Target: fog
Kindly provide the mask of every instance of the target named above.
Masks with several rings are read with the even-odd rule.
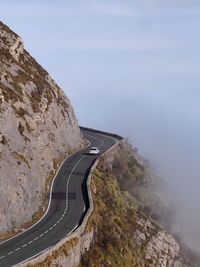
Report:
[[[200,110],[199,106],[200,94],[200,6],[199,1],[186,0],[164,1],[150,0],[120,1],[74,1],[68,4],[64,1],[39,1],[35,1],[31,4],[21,0],[16,3],[5,3],[1,8],[3,21],[10,26],[21,35],[26,47],[35,57],[51,74],[64,90],[71,100],[80,124],[86,126],[118,133],[129,139],[139,150],[144,157],[150,160],[151,164],[168,183],[173,197],[176,216],[175,230],[181,233],[185,241],[200,252],[200,213],[198,204],[200,200],[200,166],[199,162],[200,156]]]
[[[199,77],[189,74],[176,77],[168,75],[162,75],[154,76],[150,69],[151,76],[140,77],[140,70],[133,71],[131,77],[115,76],[110,80],[100,79],[106,76],[103,67],[99,73],[102,77],[95,80],[93,89],[89,87],[89,80],[84,82],[85,85],[81,91],[81,99],[74,97],[74,92],[71,92],[71,98],[73,101],[81,124],[99,129],[118,133],[129,139],[131,143],[139,149],[140,154],[149,159],[152,166],[169,185],[170,191],[176,216],[176,222],[173,227],[174,231],[181,236],[186,243],[191,246],[191,248],[200,253],[200,216],[198,204],[200,200],[200,166],[199,162],[200,156],[200,126],[199,122],[200,116],[199,101],[200,97],[199,82]],[[126,70],[124,65],[120,66],[122,75]],[[102,54],[100,59],[103,60]]]

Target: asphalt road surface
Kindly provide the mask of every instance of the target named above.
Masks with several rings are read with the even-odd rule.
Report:
[[[75,230],[81,222],[88,208],[87,197],[87,193],[83,192],[84,183],[91,167],[95,160],[100,155],[88,155],[89,147],[77,152],[65,160],[58,172],[52,187],[50,205],[44,218],[28,230],[4,242],[0,243],[0,266],[3,267],[12,266],[18,263],[22,262],[39,254],[46,249],[54,245],[64,237]],[[92,132],[82,131],[84,137],[92,144],[89,146],[97,146],[100,150],[100,154],[102,153],[112,146],[116,141],[114,138]]]

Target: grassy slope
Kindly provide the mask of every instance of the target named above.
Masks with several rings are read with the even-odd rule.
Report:
[[[120,192],[119,184],[114,176],[105,176],[104,171],[96,170],[93,177],[92,185],[98,192],[94,197],[95,209],[89,222],[88,229],[91,227],[96,230],[95,245],[86,253],[82,259],[82,266],[122,266],[126,267],[133,266],[145,266],[139,259],[142,258],[142,249],[136,250],[134,240],[130,238],[133,235],[134,225],[137,215],[137,204],[134,205],[134,202],[130,201],[130,197],[128,194]]]
[[[143,168],[136,161],[134,157],[130,157],[130,151],[124,149],[122,153],[119,157],[123,156],[123,161],[117,164],[118,159],[113,163],[114,168],[111,172],[107,163],[107,159],[102,159],[94,173],[91,184],[93,191],[97,194],[93,194],[94,204],[94,211],[87,226],[88,231],[92,228],[96,230],[95,243],[91,248],[82,258],[81,266],[122,266],[126,267],[135,266],[148,266],[148,264],[143,258],[143,247],[137,247],[132,237],[137,227],[136,220],[140,216],[137,210],[141,207],[137,200],[132,197],[127,191],[121,190],[120,185],[114,173],[117,171],[122,180],[123,178],[132,176],[135,181],[143,177]]]
[[[146,243],[139,246],[135,241],[133,236],[137,229],[140,230],[140,225],[137,223],[138,219],[145,218],[144,212],[145,210],[145,201],[143,196],[147,193],[151,205],[156,202],[152,200],[158,199],[157,192],[151,192],[146,185],[150,183],[145,175],[143,166],[139,164],[135,157],[132,149],[127,143],[122,146],[120,145],[114,154],[113,161],[108,158],[103,158],[94,172],[92,179],[91,186],[93,192],[94,210],[90,218],[86,227],[86,232],[94,231],[94,242],[91,246],[90,250],[83,255],[79,267],[107,267],[111,266],[136,267],[149,267],[150,261],[144,259]],[[42,266],[46,267],[51,265],[55,260],[64,255],[67,256],[71,248],[76,245],[77,240],[73,241],[71,246],[71,242],[66,244],[42,262],[31,266]],[[132,185],[144,187],[146,190],[140,190],[139,198],[143,201],[143,204],[139,202],[133,197],[135,193]],[[153,223],[154,229],[148,229],[149,236],[155,236],[160,227]],[[188,255],[188,251],[185,250],[186,257],[190,263],[194,263],[194,258],[192,254]],[[138,195],[138,190],[135,191]],[[199,266],[198,264],[193,266]]]
[[[156,206],[161,200],[157,191],[150,193],[148,177],[146,177],[144,167],[138,162],[130,145],[127,143],[118,147],[114,154],[114,159],[111,166],[108,159],[104,158],[100,162],[92,177],[91,187],[93,192],[94,210],[89,220],[86,231],[95,230],[95,239],[89,251],[83,255],[81,263],[79,267],[87,266],[95,267],[100,266],[104,267],[111,266],[138,267],[149,266],[148,261],[145,261],[144,256],[145,245],[141,246],[136,245],[133,236],[134,232],[138,229],[137,219],[152,215],[151,212],[151,207]],[[134,192],[133,187],[142,187],[144,190]],[[134,198],[135,194],[138,194],[136,198],[142,200],[143,204]],[[157,232],[160,229],[159,226],[155,226]],[[164,203],[159,205],[164,205]]]

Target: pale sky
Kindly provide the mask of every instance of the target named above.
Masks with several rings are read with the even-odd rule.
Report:
[[[150,159],[155,167],[175,189],[183,204],[187,202],[189,209],[199,200],[200,176],[199,160],[200,156],[200,108],[199,104],[200,98],[200,0],[188,0],[96,0],[62,1],[64,0],[5,1],[0,0],[1,6],[0,10],[1,20],[9,26],[22,37],[25,47],[36,59],[40,64],[46,68],[69,97],[73,105],[80,124],[100,129],[117,132],[130,139],[139,149],[144,156]]]

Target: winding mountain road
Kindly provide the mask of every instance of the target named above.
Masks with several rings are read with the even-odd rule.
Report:
[[[74,231],[80,224],[84,216],[87,211],[88,205],[85,192],[83,194],[83,184],[88,175],[90,169],[96,159],[100,155],[88,155],[89,148],[85,148],[73,154],[64,161],[55,178],[51,188],[49,206],[45,215],[39,222],[24,232],[4,242],[0,243],[0,267],[6,267],[15,265],[39,254],[48,248],[54,245],[67,235]],[[90,146],[95,146],[100,148],[100,154],[104,152],[116,143],[116,139],[105,134],[96,133],[88,130],[86,131],[82,129],[82,133],[85,139],[86,139],[90,142]]]

